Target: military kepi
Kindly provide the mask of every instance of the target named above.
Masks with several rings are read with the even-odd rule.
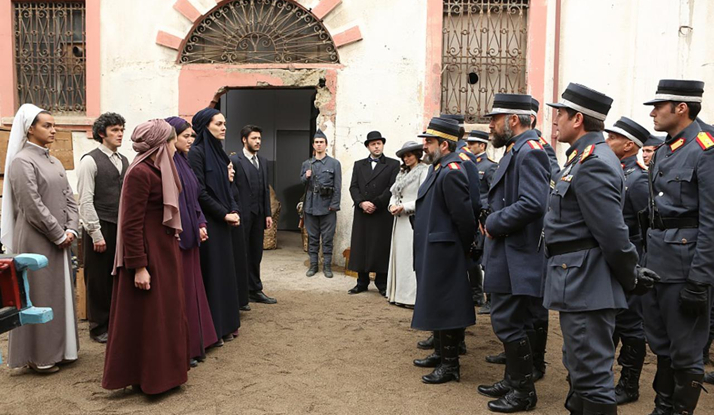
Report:
[[[605,132],[615,133],[621,135],[635,143],[638,147],[642,147],[649,138],[650,134],[647,129],[646,129],[632,119],[623,116],[610,128],[605,128]]]
[[[368,146],[371,141],[375,141],[380,140],[384,143],[386,142],[386,138],[383,137],[379,131],[372,131],[367,134],[367,138],[364,142],[364,146]]]
[[[613,99],[604,94],[580,84],[574,83],[570,83],[561,96],[561,102],[557,103],[548,103],[547,105],[554,108],[568,108],[589,116],[604,122],[612,105]]]
[[[433,117],[430,122],[425,133],[418,135],[418,137],[427,138],[440,138],[455,142],[458,141],[460,132],[460,125],[454,120],[437,117]]]
[[[484,132],[479,130],[474,130],[472,131],[471,131],[468,138],[467,137],[467,142],[477,142],[489,144],[489,133]]]
[[[522,94],[495,94],[492,108],[490,113],[486,114],[486,116],[493,116],[501,114],[532,115],[532,98],[530,95]]]
[[[531,97],[531,115],[536,117],[539,110],[539,101],[534,98]]]
[[[465,118],[463,114],[442,114],[441,113],[440,118],[447,119],[451,119],[457,122],[458,124],[463,125],[465,121]]]
[[[314,137],[312,138],[316,139],[320,138],[325,139],[326,142],[327,140],[327,138],[325,134],[319,128],[315,133]]]
[[[659,81],[655,98],[644,103],[644,105],[653,105],[660,102],[686,102],[701,103],[704,90],[704,82],[693,80],[682,80],[664,79]]]
[[[664,143],[665,140],[664,137],[652,135],[652,133],[644,143],[644,146],[651,146],[655,147],[660,145]]]

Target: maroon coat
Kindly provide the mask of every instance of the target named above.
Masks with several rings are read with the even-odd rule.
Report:
[[[124,266],[118,270],[114,280],[108,337],[102,386],[107,389],[117,389],[133,385],[140,385],[145,394],[156,394],[169,390],[186,382],[189,365],[189,341],[179,244],[173,230],[162,225],[163,201],[160,172],[149,158],[134,167],[126,176],[122,192],[123,203],[121,215],[123,215],[122,233],[124,244]],[[134,269],[146,266],[151,277],[149,291],[140,290],[134,286]]]

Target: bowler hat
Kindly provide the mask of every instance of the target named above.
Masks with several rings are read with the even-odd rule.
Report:
[[[386,138],[383,137],[379,131],[372,131],[367,134],[367,139],[363,142],[366,147],[371,141],[375,141],[380,140],[384,143],[386,143]]]
[[[548,103],[547,105],[554,108],[568,108],[589,116],[604,122],[612,105],[613,99],[604,94],[597,91],[576,83],[570,83],[562,94],[560,103]]]
[[[417,143],[414,141],[407,141],[402,147],[401,149],[396,152],[397,157],[401,158],[402,157],[407,153],[409,152],[413,152],[419,150],[423,150],[423,144]]]
[[[649,138],[650,134],[647,129],[646,129],[632,119],[626,117],[622,117],[610,128],[605,128],[604,130],[611,133],[619,134],[632,141],[639,147],[643,146],[645,141]]]
[[[644,105],[653,105],[660,102],[672,101],[675,102],[696,102],[701,103],[704,90],[704,82],[693,80],[685,80],[663,79],[659,81],[655,98],[644,103]]]
[[[425,133],[418,135],[418,137],[427,138],[440,138],[455,142],[459,140],[461,127],[459,125],[455,120],[437,117],[433,117],[430,122]]]

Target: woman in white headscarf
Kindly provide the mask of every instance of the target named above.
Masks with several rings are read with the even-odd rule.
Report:
[[[9,253],[34,253],[46,256],[48,260],[48,267],[28,273],[30,297],[34,305],[53,308],[54,320],[44,324],[22,326],[9,333],[9,366],[15,368],[27,365],[39,373],[53,373],[59,370],[56,364],[71,362],[78,358],[78,341],[75,315],[74,292],[70,276],[70,246],[77,236],[78,222],[78,208],[64,168],[58,159],[50,155],[48,147],[55,139],[55,121],[50,113],[30,104],[23,104],[14,119],[9,141],[5,167],[1,230],[0,239]]]

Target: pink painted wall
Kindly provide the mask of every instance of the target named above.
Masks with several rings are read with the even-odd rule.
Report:
[[[547,0],[531,0],[528,12],[528,31],[526,60],[527,70],[527,85],[529,94],[540,102],[540,107],[538,117],[538,127],[542,129],[542,123],[543,115],[548,107],[545,106],[545,101],[549,99],[545,96],[546,56],[547,3]]]
[[[426,33],[427,37],[427,48],[425,58],[425,63],[426,67],[424,85],[424,103],[423,126],[426,127],[431,117],[439,115],[441,106],[441,74],[442,52],[443,8],[443,0],[427,0],[427,12],[426,21],[427,29]]]
[[[13,41],[14,37],[12,20],[13,22],[13,6],[11,0],[2,0],[0,3],[0,74],[2,74],[3,80],[0,84],[0,117],[8,117],[13,116],[16,110],[15,102],[16,98],[15,89],[16,82],[14,60]]]

